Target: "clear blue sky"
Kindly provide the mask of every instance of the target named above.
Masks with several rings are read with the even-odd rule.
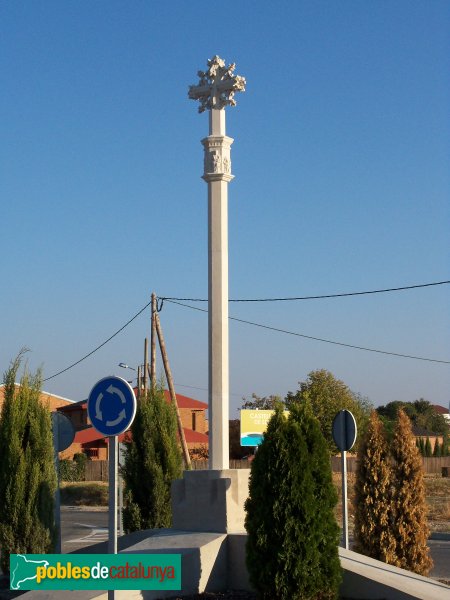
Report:
[[[0,155],[1,234],[0,363],[3,372],[22,345],[30,347],[29,368],[43,365],[45,378],[73,363],[105,340],[149,301],[152,290],[160,296],[205,297],[207,292],[207,188],[201,177],[203,161],[200,139],[207,135],[207,118],[187,96],[188,85],[197,82],[196,74],[215,53],[237,65],[236,73],[247,77],[247,92],[237,95],[238,107],[227,110],[227,133],[235,139],[232,151],[234,179],[229,191],[230,298],[314,295],[402,286],[449,279],[450,37],[450,5],[447,1],[335,2],[228,2],[224,3],[116,1],[48,1],[0,3],[0,67],[2,72]],[[242,395],[286,394],[313,369],[326,368],[376,404],[422,397],[447,406],[449,398],[450,365],[422,362],[337,347],[230,322],[230,345],[232,408],[239,406]],[[231,315],[299,333],[394,352],[450,360],[449,319],[450,285],[392,294],[293,303],[230,305]],[[44,384],[46,390],[76,400],[85,398],[96,381],[107,374],[127,374],[116,366],[121,360],[135,366],[143,360],[144,337],[150,335],[148,310],[115,339],[78,366]],[[165,303],[161,317],[176,383],[207,388],[207,315]],[[207,391],[178,387],[178,391],[206,401]]]

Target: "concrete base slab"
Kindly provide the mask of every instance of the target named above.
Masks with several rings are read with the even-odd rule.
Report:
[[[192,532],[184,532],[172,530],[161,530],[156,533],[126,549],[126,554],[141,553],[172,553],[181,554],[182,572],[182,589],[184,594],[192,594],[221,589],[226,589],[227,583],[227,558],[226,535],[218,533]],[[177,592],[143,591],[143,598],[150,600],[174,596]]]

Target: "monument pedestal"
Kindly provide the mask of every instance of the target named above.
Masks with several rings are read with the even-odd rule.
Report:
[[[250,469],[227,469],[225,470],[212,470],[184,471],[183,479],[174,481],[172,485],[172,498],[173,528],[178,530],[203,532],[236,533],[245,531],[245,516],[244,503],[248,496],[248,490]]]

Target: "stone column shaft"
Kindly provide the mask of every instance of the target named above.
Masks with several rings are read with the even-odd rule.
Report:
[[[208,251],[209,345],[209,441],[210,469],[224,470],[229,468],[229,347],[228,320],[228,184],[233,177],[231,173],[230,147],[233,140],[225,135],[225,110],[210,109],[210,135],[202,141],[205,151],[205,168],[203,177],[208,184]]]
[[[210,469],[229,469],[229,441],[228,437],[229,421],[229,346],[228,323],[228,224],[227,189],[228,183],[223,181],[215,181],[208,184],[209,256],[208,274],[209,288],[208,302],[209,310],[209,387]]]

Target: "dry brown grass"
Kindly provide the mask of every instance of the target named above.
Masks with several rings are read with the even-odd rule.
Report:
[[[108,483],[104,482],[62,482],[60,490],[61,496],[61,505],[84,506],[108,506]]]
[[[427,517],[431,532],[450,532],[450,478],[443,478],[439,475],[434,475],[430,474],[425,476],[426,498],[428,509]],[[353,508],[355,475],[354,473],[348,473],[348,478],[347,482],[349,503],[348,509],[349,517],[349,531],[353,532],[353,522],[354,506]],[[335,513],[339,524],[342,524],[341,487],[341,473],[333,473],[333,481],[338,493],[339,501]]]

